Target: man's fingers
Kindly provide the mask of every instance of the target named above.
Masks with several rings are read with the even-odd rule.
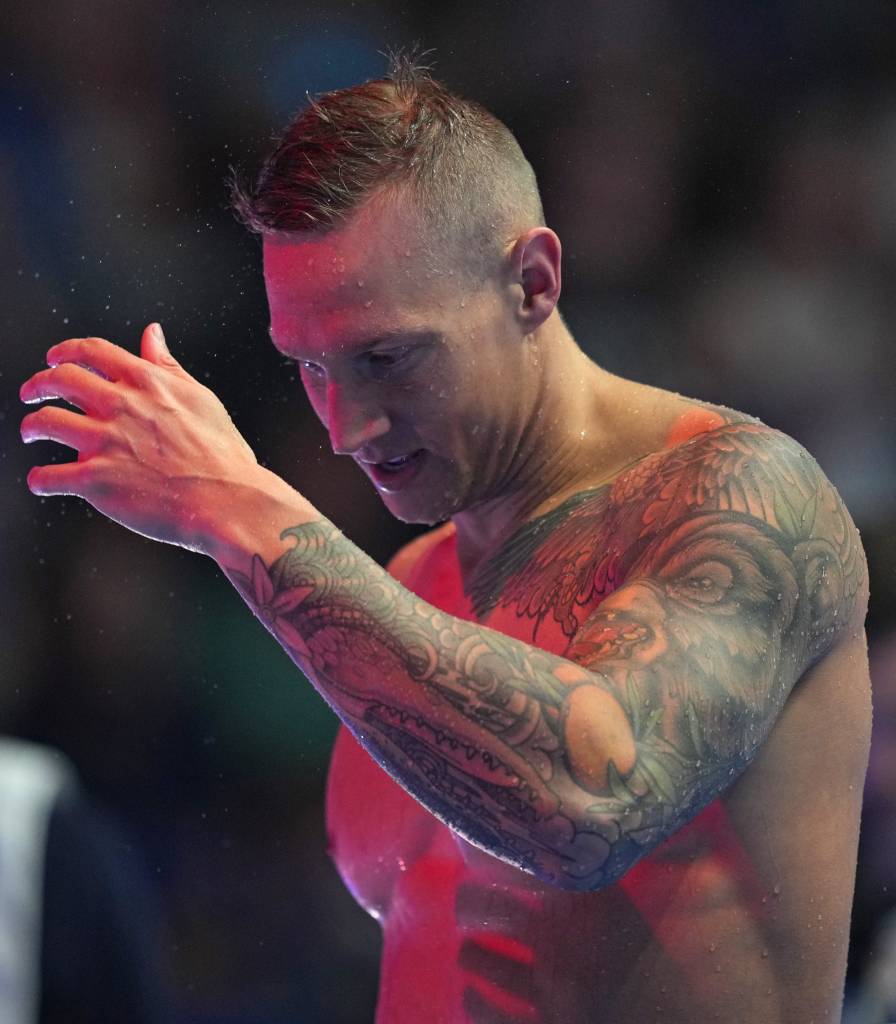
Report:
[[[86,498],[85,490],[91,467],[90,462],[71,462],[57,465],[35,466],[29,471],[26,481],[30,491],[38,495],[75,495]]]
[[[86,416],[58,407],[48,406],[29,414],[23,418],[20,428],[21,438],[27,443],[39,440],[50,440],[58,442],[80,451],[86,449],[96,450],[103,439],[103,427]]]
[[[138,356],[102,338],[96,337],[67,339],[53,346],[47,352],[47,362],[51,367],[64,363],[76,363],[88,369],[97,371],[110,381],[124,380],[137,383],[143,377],[145,362]]]
[[[109,383],[88,368],[69,362],[64,362],[50,369],[38,371],[20,387],[20,399],[27,404],[45,400],[61,398],[85,411],[102,411],[112,400],[116,394],[113,384]]]

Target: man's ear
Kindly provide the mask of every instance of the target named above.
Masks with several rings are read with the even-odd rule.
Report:
[[[555,232],[546,227],[535,227],[522,234],[513,245],[510,256],[510,262],[514,285],[521,289],[522,295],[516,314],[524,321],[527,333],[531,333],[550,316],[558,302],[561,288],[561,243]]]

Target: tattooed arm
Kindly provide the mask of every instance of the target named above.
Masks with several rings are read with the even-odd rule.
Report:
[[[836,493],[802,448],[766,428],[741,425],[648,458],[598,495],[611,535],[617,585],[583,624],[554,596],[542,607],[570,626],[571,641],[564,657],[444,613],[408,592],[322,518],[282,531],[289,548],[269,564],[245,542],[218,560],[232,582],[370,754],[429,810],[472,843],[552,883],[572,889],[597,889],[614,881],[648,851],[693,817],[750,763],[800,674],[834,644],[844,628],[861,628],[867,583],[856,532]],[[581,579],[555,593],[588,593]],[[590,559],[585,576],[608,578]],[[566,530],[583,547],[596,541]],[[512,579],[500,591],[514,593]],[[578,550],[569,564],[583,563]]]
[[[254,609],[372,755],[429,809],[478,846],[562,886],[589,888],[605,885],[712,799],[749,763],[799,675],[847,630],[860,630],[866,601],[866,573],[856,531],[832,487],[800,446],[756,423],[728,424],[641,460],[604,488],[582,494],[518,532],[476,577],[476,608],[501,603],[540,625],[549,614],[571,640],[565,657],[440,612],[396,583],[281,480],[261,467],[216,397],[181,368],[152,327],[143,332],[140,358],[101,338],[68,339],[47,351],[50,368],[32,375],[19,392],[27,403],[63,397],[85,413],[45,406],[22,420],[22,438],[54,440],[79,450],[78,462],[31,468],[27,484],[37,494],[80,494],[102,513],[141,534],[215,556]]]

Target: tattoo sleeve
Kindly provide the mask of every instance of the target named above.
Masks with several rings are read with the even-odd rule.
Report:
[[[866,601],[866,571],[857,533],[836,492],[804,450],[783,435],[755,423],[721,427],[674,449],[646,457],[608,486],[585,493],[516,534],[483,570],[476,592],[482,614],[499,602],[541,622],[552,615],[570,639],[563,657],[481,625],[447,615],[403,588],[324,518],[282,531],[289,548],[270,565],[254,554],[250,574],[223,566],[232,583],[366,749],[389,774],[442,821],[475,845],[551,883],[576,890],[608,885],[711,801],[749,764],[800,674],[831,647]]]

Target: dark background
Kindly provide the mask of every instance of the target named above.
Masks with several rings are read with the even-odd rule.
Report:
[[[259,243],[233,222],[223,181],[230,163],[255,169],[275,130],[312,94],[381,75],[385,48],[421,41],[448,86],[485,104],[513,129],[540,178],[547,218],[564,243],[563,313],[583,349],[612,372],[751,412],[806,444],[838,487],[861,529],[872,569],[869,625],[877,708],[855,907],[849,992],[873,961],[872,937],[896,899],[896,688],[893,322],[896,302],[896,14],[892,4],[837,0],[497,3],[163,3],[80,0],[7,6],[0,45],[0,222],[3,228],[0,411],[3,531],[0,535],[0,730],[51,744],[73,760],[87,791],[120,826],[119,855],[152,886],[164,923],[160,952],[186,1021],[238,1024],[298,1021],[349,1024],[373,1020],[379,931],[346,894],[325,853],[322,795],[336,720],[210,560],[145,540],[104,519],[78,498],[35,498],[23,482],[29,466],[73,457],[58,445],[20,443],[18,385],[43,365],[46,348],[65,337],[100,334],[136,352],[145,323],[160,320],[175,356],[220,396],[261,461],[288,480],[381,563],[416,530],[394,521],[350,460],[334,458],[294,376],[267,339]]]

